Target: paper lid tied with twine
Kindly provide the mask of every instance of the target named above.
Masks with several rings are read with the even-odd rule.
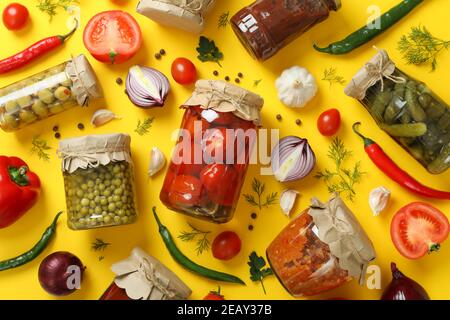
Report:
[[[71,61],[68,62],[65,70],[67,74],[73,83],[71,88],[76,97],[77,103],[81,106],[87,106],[90,99],[103,98],[103,93],[96,75],[92,67],[87,59],[84,55],[80,55],[76,57],[73,57]]]
[[[385,50],[379,50],[375,56],[361,68],[344,90],[345,94],[356,99],[361,100],[365,98],[367,90],[381,80],[381,92],[384,88],[384,81],[388,80],[397,83],[406,83],[405,79],[401,77],[393,76],[393,74],[396,69],[395,63],[390,58]]]
[[[184,103],[183,107],[200,106],[204,109],[211,109],[220,112],[231,112],[238,117],[245,120],[254,122],[256,126],[261,126],[261,110],[264,104],[264,99],[258,95],[242,88],[223,81],[211,80],[201,80],[197,81],[195,90],[190,98]]]
[[[104,166],[112,162],[116,162],[125,161],[132,164],[130,147],[131,141],[131,137],[126,134],[109,134],[107,135],[92,135],[76,138],[67,139],[60,141],[57,153],[62,160],[62,168],[63,172],[72,173],[79,169],[95,168],[101,165]]]
[[[359,280],[361,286],[364,281],[368,264],[376,258],[375,250],[371,241],[354,215],[339,196],[336,194],[326,203],[322,203],[316,198],[312,199],[312,204],[308,213],[312,217],[314,222],[318,229],[318,236],[321,241],[329,245],[331,254],[338,258],[340,268],[348,271],[349,275]]]
[[[192,293],[191,289],[174,273],[156,259],[148,254],[140,248],[137,247],[132,250],[131,256],[126,259],[112,265],[111,270],[115,273],[116,277],[114,282],[119,287],[125,290],[128,297],[134,300],[186,300]]]
[[[176,27],[190,32],[201,33],[204,28],[204,17],[212,7],[216,0],[141,0],[137,7],[137,12],[142,14],[155,21],[161,24]]]

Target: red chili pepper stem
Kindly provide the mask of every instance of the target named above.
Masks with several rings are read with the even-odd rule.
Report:
[[[352,128],[355,133],[360,137],[363,139],[364,143],[364,147],[366,148],[372,145],[377,143],[371,139],[366,137],[359,132],[357,128],[357,127],[361,125],[361,122],[356,122],[358,123],[353,124]]]
[[[29,185],[29,181],[27,175],[26,175],[28,171],[28,167],[24,166],[23,166],[19,168],[17,167],[10,167],[8,168],[8,172],[12,181],[14,181],[17,185],[22,186],[27,186]]]
[[[78,20],[74,20],[76,21],[76,24],[74,28],[68,33],[64,35],[59,35],[57,36],[60,40],[62,43],[67,39],[73,35],[78,28]]]

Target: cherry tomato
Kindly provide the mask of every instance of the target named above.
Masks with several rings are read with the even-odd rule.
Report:
[[[218,235],[214,240],[212,245],[212,249],[213,255],[216,259],[223,260],[229,260],[238,255],[241,249],[241,241],[238,235],[235,232],[227,231]]]
[[[400,253],[407,258],[412,259],[418,259],[430,252],[437,251],[441,243],[447,239],[449,232],[449,220],[442,212],[428,204],[420,202],[414,202],[404,207],[397,212],[392,221],[391,226],[391,237],[395,246]]]
[[[182,128],[188,131],[191,137],[191,141],[193,141],[197,135],[201,138],[204,131],[210,128],[209,122],[201,116],[202,109],[198,108],[189,108],[186,112],[185,116],[185,120],[182,125]]]
[[[194,205],[199,203],[200,198],[202,191],[202,186],[201,181],[197,178],[192,176],[184,175],[180,175],[175,177],[172,184],[169,195],[169,202],[173,205]]]
[[[203,151],[200,145],[195,143],[190,143],[191,146],[188,152],[191,155],[187,154],[185,159],[184,154],[184,144],[185,143],[181,142],[176,146],[174,154],[172,158],[172,162],[169,169],[177,175],[187,175],[198,176],[205,165],[203,162]],[[201,158],[197,159],[196,160],[196,155]]]
[[[226,177],[227,172],[231,172],[232,169],[228,169],[228,166],[224,164],[214,164],[206,166],[201,172],[200,175],[200,179],[205,188],[209,191],[213,191],[219,188],[219,189],[223,187],[223,185],[227,184],[231,181],[226,181],[222,180]]]
[[[95,59],[105,63],[118,64],[125,62],[135,55],[140,48],[142,43],[142,35],[141,30],[136,20],[129,14],[119,10],[113,10],[100,13],[91,18],[84,31],[83,39],[85,46]]]
[[[193,84],[197,79],[197,73],[195,65],[188,59],[184,58],[176,58],[172,64],[171,70],[172,76],[176,82],[182,85]]]
[[[226,127],[217,127],[215,128],[211,128],[206,130],[202,141],[202,148],[204,151],[205,160],[209,162],[215,162],[213,161],[225,163],[227,156],[226,151],[227,153],[227,136]]]
[[[221,300],[225,300],[224,296],[222,295],[221,294],[221,290],[219,286],[218,291],[212,291],[207,294],[203,299],[204,300],[217,300],[217,301]]]
[[[18,3],[11,3],[4,9],[3,14],[3,22],[6,28],[10,30],[18,30],[23,28],[27,24],[29,17],[29,13],[28,9],[24,6]]]
[[[229,166],[222,164],[213,164],[207,166],[201,171],[200,175],[200,179],[203,185],[208,192],[209,199],[218,204],[226,206],[232,206],[237,192],[236,188],[238,175],[236,170]]]
[[[326,111],[319,116],[317,124],[319,130],[322,135],[327,136],[331,136],[335,135],[338,131],[340,127],[341,123],[341,117],[339,111],[336,109],[331,109]]]

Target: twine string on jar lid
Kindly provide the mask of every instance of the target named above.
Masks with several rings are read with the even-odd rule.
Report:
[[[207,8],[204,3],[208,1],[200,0],[156,0],[158,1],[166,4],[170,4],[175,5],[185,10],[194,14],[199,14],[202,16],[203,12],[202,11]]]
[[[160,292],[170,299],[173,299],[176,295],[176,293],[169,289],[168,289],[166,285],[164,285],[156,275],[156,271],[152,263],[151,263],[144,257],[142,257],[137,270],[140,274],[144,276],[144,278],[148,281],[151,286],[155,286]]]
[[[383,60],[383,59],[378,60],[378,64],[374,64],[369,62],[365,65],[365,68],[369,76],[376,78],[381,82],[381,92],[385,91],[384,90],[384,79],[387,79],[395,83],[406,83],[406,79],[402,77],[395,76],[388,72],[385,72],[385,68],[386,64]]]

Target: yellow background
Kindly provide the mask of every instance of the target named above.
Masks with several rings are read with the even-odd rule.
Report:
[[[407,260],[398,253],[390,240],[389,229],[392,216],[402,206],[419,199],[384,177],[365,155],[360,139],[350,132],[352,123],[360,119],[364,124],[363,131],[378,141],[397,163],[420,180],[438,189],[449,190],[450,172],[439,176],[432,176],[377,127],[362,105],[344,95],[342,86],[321,81],[325,69],[334,66],[347,81],[375,52],[371,45],[387,49],[400,68],[412,76],[424,81],[446,101],[450,101],[448,86],[450,65],[450,52],[442,52],[436,73],[428,68],[406,65],[396,49],[398,39],[413,26],[424,24],[439,38],[450,39],[448,16],[449,0],[428,0],[392,29],[362,48],[344,56],[331,56],[317,53],[312,48],[313,41],[323,45],[343,37],[366,23],[368,5],[379,5],[384,12],[400,0],[343,0],[342,9],[298,39],[266,63],[255,62],[243,48],[229,26],[218,30],[217,23],[221,13],[230,11],[230,16],[252,1],[221,0],[208,17],[205,35],[215,40],[225,55],[222,69],[213,63],[202,63],[197,60],[195,50],[199,36],[158,25],[135,12],[136,1],[93,1],[81,0],[81,28],[63,47],[17,72],[0,76],[0,88],[69,59],[71,54],[85,53],[89,58],[105,91],[105,100],[84,109],[77,108],[14,133],[0,133],[0,154],[22,157],[41,178],[44,187],[38,204],[13,226],[0,230],[0,259],[16,256],[32,247],[58,211],[65,210],[65,200],[59,160],[56,155],[57,141],[53,136],[52,127],[58,123],[63,138],[91,134],[122,132],[131,134],[139,203],[140,221],[130,226],[74,232],[67,228],[65,215],[59,222],[56,237],[41,256],[25,266],[0,273],[0,299],[56,299],[42,290],[36,277],[39,264],[46,255],[55,251],[66,250],[78,255],[88,268],[82,289],[66,299],[97,299],[112,282],[111,264],[128,256],[133,246],[139,246],[159,259],[180,276],[193,290],[192,299],[201,299],[207,292],[216,288],[218,284],[204,279],[184,270],[172,260],[162,242],[151,214],[151,207],[157,205],[162,220],[176,237],[180,231],[189,229],[187,221],[199,228],[212,231],[214,236],[225,230],[234,230],[242,237],[243,245],[241,254],[230,262],[221,262],[211,258],[210,251],[197,258],[193,243],[177,242],[180,248],[196,261],[207,266],[237,275],[247,282],[247,286],[220,284],[227,299],[290,299],[274,276],[265,280],[267,295],[263,294],[260,284],[250,282],[247,263],[248,254],[255,249],[262,256],[268,244],[289,221],[276,205],[258,212],[258,219],[251,222],[250,213],[255,210],[241,197],[235,217],[229,224],[219,226],[191,219],[171,212],[160,203],[158,196],[164,177],[164,172],[151,180],[146,176],[150,148],[157,145],[169,156],[173,145],[168,136],[179,126],[183,112],[178,108],[194,89],[178,85],[170,78],[170,64],[178,56],[188,57],[196,64],[201,78],[212,78],[212,71],[218,70],[222,78],[228,74],[233,80],[238,72],[245,74],[241,85],[260,94],[266,99],[262,117],[266,128],[280,128],[282,136],[295,135],[308,138],[318,157],[318,170],[333,166],[326,154],[331,140],[318,134],[315,121],[320,113],[331,107],[338,107],[342,114],[343,124],[339,135],[354,153],[353,161],[362,160],[362,170],[368,173],[357,187],[356,201],[349,204],[373,241],[379,256],[375,263],[381,267],[383,288],[390,280],[389,264],[393,260],[408,275],[423,285],[433,299],[450,299],[450,243],[445,243],[440,252],[416,261]],[[82,32],[86,23],[94,14],[107,9],[123,9],[133,14],[142,27],[144,42],[141,51],[127,64],[112,66],[96,62],[83,47]],[[119,76],[125,79],[128,67],[139,64],[155,67],[169,76],[173,89],[164,108],[145,111],[133,106],[115,80]],[[45,37],[67,31],[66,22],[68,15],[62,11],[50,23],[47,16],[35,8],[36,0],[20,0],[29,8],[32,22],[24,31],[13,33],[0,25],[1,57],[6,57]],[[281,71],[294,65],[305,66],[316,76],[320,89],[318,96],[305,109],[297,110],[284,107],[277,98],[274,82]],[[280,192],[287,188],[296,188],[302,195],[296,207],[296,213],[307,207],[311,197],[316,196],[325,201],[328,197],[325,185],[311,177],[289,185],[278,184],[272,177],[263,177],[267,190]],[[379,217],[373,217],[368,205],[368,192],[381,184],[392,190],[393,200],[388,210]],[[316,298],[341,297],[353,299],[379,299],[381,291],[361,287],[354,281],[342,287]],[[101,107],[106,107],[125,118],[96,129],[92,128],[89,123],[92,112]],[[42,161],[30,153],[32,137],[39,134],[52,146],[50,163]],[[157,117],[150,133],[142,137],[134,133],[137,121],[151,116]],[[113,244],[104,253],[93,252],[90,247],[96,237]],[[251,166],[243,191],[250,192],[252,178],[259,175],[259,166]],[[444,201],[427,201],[448,213],[450,205]],[[158,62],[153,55],[163,47],[168,55]],[[87,126],[82,133],[76,127],[80,121]],[[252,82],[262,78],[260,85],[254,89]],[[283,115],[283,122],[275,119],[276,113]],[[304,124],[299,127],[294,123],[298,117]],[[249,222],[255,225],[254,231],[248,231]],[[1,11],[9,1],[1,0]],[[97,261],[100,255],[105,255],[104,261]]]

